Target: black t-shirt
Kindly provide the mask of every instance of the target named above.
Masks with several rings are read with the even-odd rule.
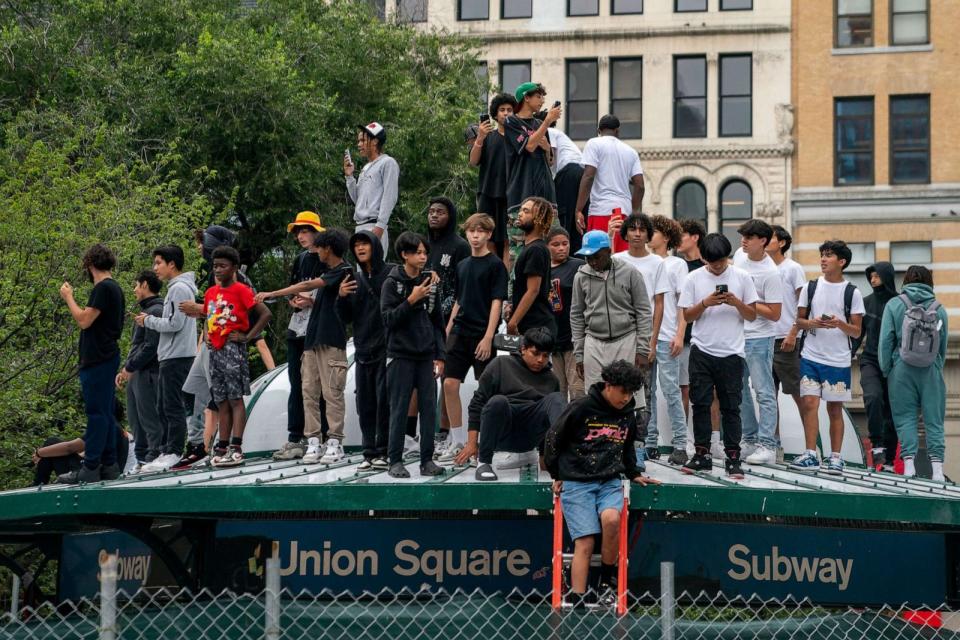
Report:
[[[551,171],[547,161],[546,151],[538,146],[532,153],[526,150],[527,141],[541,126],[541,120],[534,118],[523,119],[516,116],[510,116],[505,122],[504,127],[508,153],[507,207],[519,206],[526,198],[537,196],[542,197],[554,204],[556,201],[555,189]]]
[[[342,349],[346,348],[346,333],[344,325],[339,316],[336,306],[341,280],[353,270],[348,263],[344,262],[338,266],[325,271],[322,275],[325,285],[317,291],[305,338],[305,348],[311,349],[323,346],[329,346]]]
[[[705,262],[700,259],[686,261],[688,269],[688,273],[704,266]],[[689,345],[691,342],[693,322],[691,322],[686,325],[684,340],[684,345]]]
[[[497,131],[493,131],[486,136],[483,143],[479,164],[478,193],[495,198],[506,198],[507,172],[507,147],[503,136]]]
[[[573,349],[572,334],[570,323],[570,307],[572,300],[573,281],[578,269],[586,262],[578,258],[569,258],[560,265],[551,267],[550,303],[557,323],[557,333],[555,347],[556,352],[569,351]]]
[[[514,266],[514,279],[512,303],[514,311],[527,290],[527,277],[532,276],[541,276],[540,288],[534,302],[519,323],[518,328],[521,335],[529,328],[538,327],[548,328],[552,333],[556,334],[556,325],[549,299],[551,268],[551,260],[548,248],[542,239],[538,239],[524,246]]]
[[[456,298],[460,308],[454,322],[453,332],[468,337],[480,338],[485,334],[489,320],[490,308],[494,300],[503,300],[507,299],[508,273],[501,259],[490,253],[482,257],[468,257],[459,264],[457,270],[458,274]]]
[[[109,360],[119,354],[118,341],[122,333],[125,309],[125,298],[121,287],[110,277],[93,286],[86,306],[98,309],[100,313],[89,328],[81,330],[79,345],[80,368],[91,367]]]

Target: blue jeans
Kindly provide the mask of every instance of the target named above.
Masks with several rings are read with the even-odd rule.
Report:
[[[745,344],[745,367],[743,372],[742,400],[740,409],[744,442],[753,444],[758,443],[770,449],[776,449],[778,445],[776,432],[778,409],[776,389],[774,383],[772,369],[774,345],[774,337],[746,339]],[[752,382],[759,409],[759,424],[753,400],[748,382]]]
[[[95,469],[100,465],[108,466],[117,462],[117,438],[119,433],[114,413],[115,393],[115,378],[121,361],[118,354],[106,362],[80,369],[79,376],[87,423],[86,430],[83,437],[85,451],[83,464],[89,469]]]
[[[687,432],[681,392],[679,384],[681,363],[680,357],[674,357],[670,355],[670,341],[658,340],[657,344],[655,365],[651,372],[651,418],[644,447],[658,447],[658,436],[657,411],[658,405],[656,393],[659,384],[667,405],[667,412],[672,430],[672,444],[675,449],[685,449]]]

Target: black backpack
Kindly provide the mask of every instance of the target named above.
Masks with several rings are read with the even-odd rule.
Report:
[[[852,282],[847,282],[844,292],[844,313],[846,322],[850,324],[853,297],[857,287]],[[813,298],[818,284],[819,279],[815,279],[808,282],[807,291],[807,302],[806,306],[808,319],[813,318],[812,305]],[[848,337],[848,341],[851,350],[851,354],[855,354],[859,347],[862,341],[862,334],[861,338],[853,339]],[[804,331],[797,341],[797,353],[801,354],[807,331]]]

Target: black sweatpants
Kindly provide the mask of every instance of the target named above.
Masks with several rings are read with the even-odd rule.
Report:
[[[290,390],[288,398],[288,442],[298,442],[304,438],[304,426],[305,422],[302,389],[301,363],[305,345],[305,337],[298,338],[293,332],[287,331],[287,372],[290,385]],[[325,399],[321,398],[319,402],[321,422],[321,434],[326,435],[329,429],[326,413]]]
[[[158,414],[163,430],[160,449],[162,454],[170,454],[183,455],[187,430],[186,419],[193,408],[193,395],[183,391],[183,387],[194,361],[193,356],[184,358],[176,358],[160,361],[159,368],[157,402]]]
[[[420,460],[422,464],[432,459],[434,451],[434,440],[436,427],[437,395],[436,380],[433,375],[433,360],[412,360],[401,358],[391,358],[387,364],[387,387],[390,412],[390,427],[388,447],[389,461],[391,465],[402,461],[407,422],[407,411],[412,393],[417,389],[420,432]]]
[[[712,427],[710,414],[710,410],[715,390],[718,399],[721,413],[722,436],[725,450],[739,455],[742,432],[740,409],[744,360],[738,355],[716,357],[702,351],[695,345],[691,345],[689,362],[690,390],[690,399],[693,410],[693,420],[694,442],[697,448],[710,449]]]
[[[355,369],[355,384],[357,411],[362,435],[363,457],[368,460],[386,456],[389,436],[390,417],[387,387],[386,360],[385,356],[380,358],[367,361],[356,360]]]
[[[562,414],[567,404],[564,396],[558,392],[554,392],[535,402],[510,403],[507,397],[502,395],[495,395],[490,398],[481,410],[478,456],[478,463],[491,465],[494,451],[517,452],[525,452],[536,448],[542,450],[544,437],[548,429]]]
[[[898,440],[891,412],[887,382],[880,369],[879,364],[868,359],[860,361],[860,381],[863,392],[863,399],[868,425],[868,431],[872,448],[884,448],[886,452],[886,459],[890,464],[895,459]]]
[[[569,163],[554,178],[557,203],[558,223],[570,234],[570,256],[580,249],[582,235],[576,227],[576,204],[579,192],[580,183],[584,170],[583,166],[575,163]],[[589,201],[584,208],[585,217],[589,206]]]

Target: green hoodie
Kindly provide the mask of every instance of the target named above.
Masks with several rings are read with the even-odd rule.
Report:
[[[888,302],[884,310],[880,334],[879,355],[880,366],[884,375],[888,377],[900,358],[899,352],[903,320],[906,310],[905,304],[898,296]],[[902,291],[913,302],[927,308],[935,299],[933,289],[927,285],[919,283],[913,283],[905,286]],[[937,310],[937,315],[941,322],[940,327],[940,348],[935,364],[936,368],[942,371],[944,364],[947,345],[948,325],[948,316],[945,308],[941,305]]]

